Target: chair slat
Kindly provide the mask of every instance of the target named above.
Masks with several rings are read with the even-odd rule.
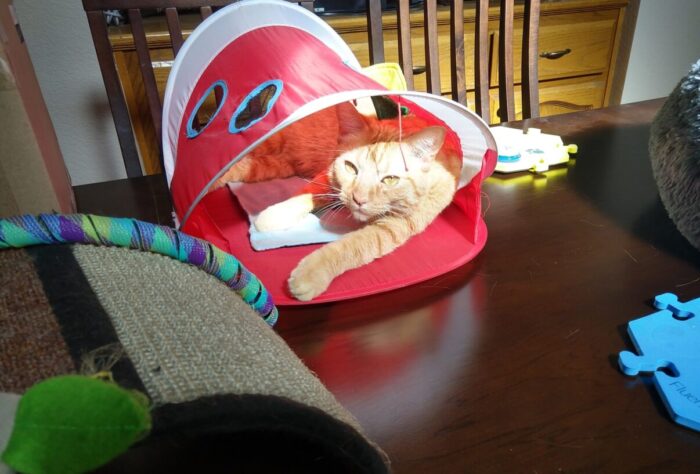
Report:
[[[200,7],[200,15],[202,19],[203,20],[204,20],[209,17],[212,13],[212,7],[210,6],[202,6],[204,7]]]
[[[299,5],[313,12],[314,10],[314,4],[313,0],[305,0],[303,1],[299,1]],[[292,0],[287,0],[290,1],[294,1]]]
[[[382,19],[381,0],[368,0],[367,11],[367,21],[369,48],[370,63],[372,64],[381,63],[385,61],[382,25]]]
[[[436,0],[424,0],[424,14],[425,54],[427,70],[427,84],[428,92],[439,95],[441,93],[438,42],[437,11],[437,7]]]
[[[414,86],[413,64],[411,38],[410,13],[410,5],[409,0],[398,0],[397,4],[398,46],[399,60],[405,77],[408,89],[413,90]]]
[[[162,109],[143,25],[141,11],[134,2],[141,8],[164,8],[175,56],[184,43],[178,8],[197,7],[203,21],[219,8],[229,4],[233,0],[83,0],[111,107],[127,172],[130,177],[143,175],[128,110],[117,72],[102,10],[107,9],[128,10],[133,36],[146,96],[157,137],[158,147],[161,148]],[[525,19],[523,27],[522,83],[523,113],[524,118],[539,116],[538,77],[538,31],[541,0],[524,0]],[[476,12],[474,62],[476,98],[476,111],[485,121],[490,122],[490,67],[489,60],[495,36],[488,31],[489,15],[489,0],[475,0]],[[498,57],[500,121],[515,120],[513,62],[513,42],[514,0],[500,0],[500,13]],[[450,71],[452,99],[463,104],[467,104],[464,52],[464,0],[451,0],[450,5]],[[428,93],[441,94],[438,36],[437,0],[425,0],[423,4],[425,57],[425,67]],[[410,0],[397,0],[398,48],[399,58],[409,89],[415,87],[415,73],[411,41]],[[367,0],[367,20],[370,62],[374,64],[385,60],[381,0]],[[310,9],[313,3],[308,0],[288,0]],[[217,88],[216,102],[220,104],[221,94]]]
[[[176,8],[172,7],[165,8],[166,20],[171,40],[174,58],[177,55],[184,41],[178,13]]]
[[[501,121],[507,121],[514,120],[515,116],[514,97],[513,60],[513,30],[514,8],[514,0],[501,0],[501,4],[499,30],[499,117]]]
[[[88,11],[87,16],[100,67],[112,113],[126,171],[128,178],[143,176],[143,173],[127,107],[114,61],[112,48],[108,36],[106,21],[101,11]]]
[[[540,0],[526,0],[524,8],[523,43],[521,64],[522,86],[522,93],[523,119],[539,117],[538,69],[538,36],[540,9]]]
[[[143,25],[140,9],[129,9],[128,13],[142,77],[151,115],[155,129],[159,150],[163,147],[161,143],[162,135],[162,107],[158,93],[149,51]]]
[[[204,6],[200,8],[200,15],[203,21],[207,19],[213,12],[211,6]],[[220,88],[215,88],[215,97],[217,108],[220,104],[224,94],[220,90]],[[199,124],[199,121],[197,117],[195,117],[193,122],[198,128]]]
[[[453,0],[450,4],[450,49],[451,71],[451,79],[452,99],[460,104],[467,105],[465,71],[464,38],[464,23],[463,0]]]
[[[475,79],[475,89],[476,111],[487,123],[491,122],[490,117],[489,94],[489,54],[490,50],[489,46],[488,17],[489,0],[479,0],[476,2],[475,47],[474,63]]]

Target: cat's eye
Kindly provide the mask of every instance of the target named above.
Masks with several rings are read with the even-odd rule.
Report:
[[[393,186],[397,184],[399,181],[399,177],[395,176],[387,176],[382,179],[382,183],[383,183],[389,186]]]
[[[349,161],[345,161],[345,167],[348,172],[356,175],[358,173],[358,169],[357,168],[354,164]]]

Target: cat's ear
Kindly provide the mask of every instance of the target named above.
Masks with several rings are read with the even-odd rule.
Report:
[[[348,102],[346,102],[336,105],[336,111],[338,118],[340,137],[356,137],[364,134],[368,127],[366,119],[360,114],[352,104]]]
[[[417,157],[426,162],[433,160],[444,143],[446,133],[444,127],[435,126],[431,126],[420,131],[403,140],[403,142],[407,144],[411,147],[413,152]]]

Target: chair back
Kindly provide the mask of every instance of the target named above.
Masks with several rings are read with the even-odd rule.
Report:
[[[198,9],[203,21],[215,10],[232,2],[232,0],[82,0],[91,32],[115,125],[128,178],[144,175],[124,92],[118,74],[105,16],[110,10],[127,11],[150,117],[162,168],[162,105],[157,86],[145,32],[142,11],[146,9],[163,9],[174,56],[179,52],[184,40],[178,9]],[[414,74],[426,72],[427,92],[441,94],[438,42],[438,13],[437,0],[423,0],[423,21],[426,64],[414,69],[411,39],[410,0],[397,0],[398,50],[400,62],[410,89],[414,89]],[[513,36],[514,0],[500,0],[499,21],[499,108],[498,117],[501,122],[515,119],[514,95]],[[537,117],[539,113],[537,82],[537,46],[540,0],[525,0],[522,57],[522,88],[523,118]],[[490,123],[489,78],[489,57],[492,45],[492,35],[489,31],[489,0],[477,0],[474,34],[474,74],[475,110],[486,122]],[[450,78],[452,99],[467,106],[467,87],[465,67],[464,0],[450,0]],[[367,17],[370,60],[372,64],[384,61],[384,45],[381,0],[368,0]],[[288,0],[311,9],[314,1]],[[217,105],[221,98],[216,97]]]
[[[428,93],[441,94],[438,36],[437,0],[423,0],[423,27],[425,55],[425,68],[414,68],[411,41],[410,0],[397,0],[397,16],[399,61],[410,89],[414,87],[414,74],[425,72]],[[499,23],[498,38],[498,90],[499,105],[498,116],[500,121],[515,120],[513,42],[514,0],[501,0],[498,11],[491,10],[491,14],[497,14]],[[525,0],[521,62],[523,118],[531,118],[539,116],[537,56],[540,0]],[[475,102],[475,110],[488,123],[490,119],[489,89],[491,81],[489,75],[490,66],[489,61],[492,44],[492,36],[489,31],[489,0],[476,0],[473,43],[474,47],[473,63]],[[465,31],[464,0],[449,0],[450,48],[450,78],[452,99],[467,106],[467,85],[465,67]],[[382,22],[381,0],[368,0],[367,17],[370,52],[371,64],[384,61],[384,44]]]

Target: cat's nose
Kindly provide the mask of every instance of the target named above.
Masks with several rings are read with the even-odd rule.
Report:
[[[352,198],[355,204],[359,207],[361,207],[368,202],[368,197],[364,195],[353,193]]]

